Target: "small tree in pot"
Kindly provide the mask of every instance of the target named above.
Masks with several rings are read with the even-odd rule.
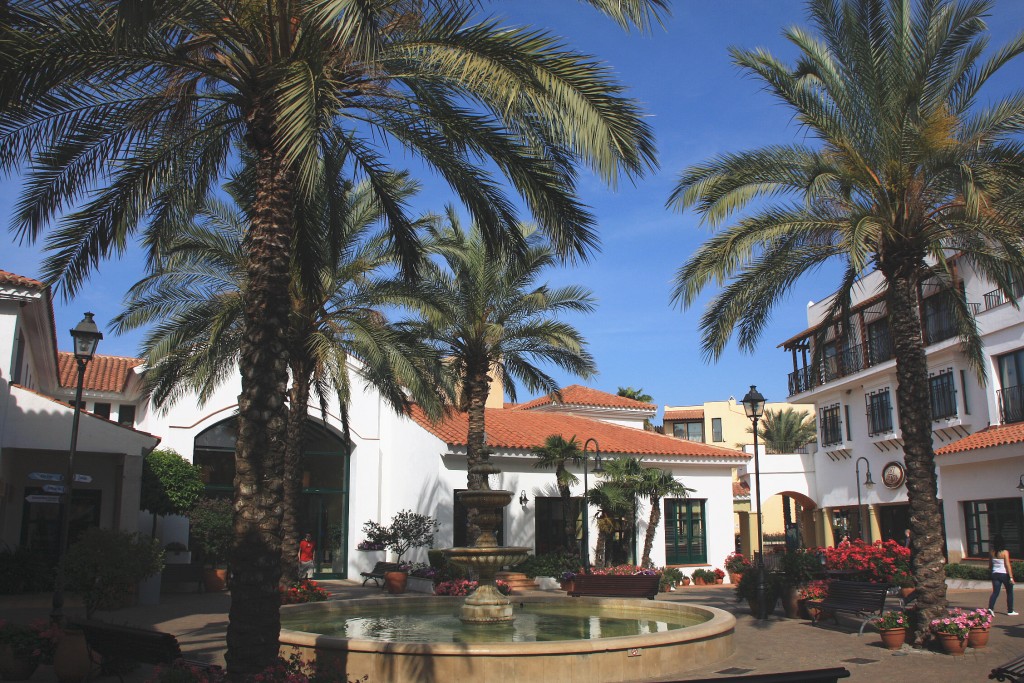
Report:
[[[204,560],[209,566],[206,575],[207,589],[212,591],[223,590],[226,586],[227,571],[224,566],[234,538],[232,502],[222,499],[203,499],[189,512],[190,526],[190,538],[202,552]]]
[[[393,517],[390,525],[384,526],[372,521],[365,522],[363,531],[367,538],[375,538],[383,541],[387,549],[395,553],[397,563],[401,566],[403,555],[415,548],[433,545],[433,537],[439,526],[438,522],[429,516],[402,509]],[[390,593],[404,592],[407,575],[405,571],[387,573],[384,579]],[[389,578],[389,574],[397,575]]]

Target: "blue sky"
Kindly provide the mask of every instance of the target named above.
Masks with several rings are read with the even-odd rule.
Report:
[[[530,23],[566,37],[568,45],[608,62],[634,98],[641,101],[655,131],[660,169],[633,183],[626,180],[613,191],[585,172],[581,176],[581,196],[598,217],[601,250],[589,263],[552,274],[552,282],[575,283],[591,288],[598,302],[597,313],[573,319],[588,341],[601,373],[583,384],[614,393],[619,386],[642,387],[660,407],[739,397],[754,383],[769,401],[784,401],[791,360],[776,344],[806,327],[806,302],[825,297],[837,281],[826,270],[797,284],[790,297],[776,308],[755,354],[741,354],[732,343],[718,363],[706,364],[701,356],[698,327],[703,305],[684,311],[671,306],[669,293],[675,272],[708,234],[692,213],[681,215],[665,209],[665,202],[681,169],[716,154],[802,139],[802,133],[785,110],[729,62],[728,46],[764,47],[789,60],[794,52],[780,36],[783,27],[806,23],[802,0],[676,0],[666,30],[656,29],[651,35],[627,34],[589,8],[572,0],[495,0],[490,9],[514,23]],[[102,327],[118,312],[125,289],[142,275],[137,249],[130,249],[122,259],[105,263],[74,302],[56,302],[57,336],[62,348],[70,348],[69,329],[90,309]],[[18,245],[8,232],[0,236],[0,269],[35,277],[41,260],[39,247]],[[1024,1],[997,0],[989,23],[994,45],[1001,45],[1024,26]],[[117,337],[107,331],[99,352],[118,355],[136,355],[140,334]],[[1002,96],[1023,81],[1024,61],[1018,60],[1007,67],[987,95]],[[4,226],[19,189],[17,178],[7,178],[0,187],[0,221]],[[444,202],[444,190],[435,178],[423,177],[426,197]],[[555,373],[565,385],[579,380]],[[519,400],[531,398],[521,390]],[[441,209],[424,203],[423,209]]]

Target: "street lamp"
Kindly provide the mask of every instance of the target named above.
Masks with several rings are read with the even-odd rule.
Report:
[[[589,438],[585,441],[583,448],[584,491],[583,500],[583,518],[584,574],[590,574],[589,546],[589,507],[587,494],[588,490],[587,475],[588,471],[587,450],[590,443],[593,442],[595,453],[595,465],[593,471],[596,475],[604,472],[601,462],[600,449],[597,439]]]
[[[758,421],[764,414],[765,399],[757,390],[755,385],[751,385],[747,394],[743,397],[742,402],[746,416],[752,421],[754,438],[754,455],[756,502],[758,552],[756,560],[757,580],[756,588],[757,604],[757,618],[764,621],[767,617],[766,593],[767,589],[764,563],[763,558],[763,537],[761,503],[761,492],[759,478],[758,429]]]
[[[859,465],[862,460],[866,463],[866,474],[863,486],[869,490],[873,489],[874,483],[871,477],[870,464],[866,457],[862,456],[857,458],[855,465],[855,474],[857,482],[858,516],[858,521],[860,528],[860,534],[863,539],[865,527],[863,511],[861,499],[861,486],[859,470]],[[868,529],[867,540],[870,541],[870,529]]]
[[[70,332],[74,342],[74,354],[78,369],[71,439],[66,473],[64,480],[60,526],[58,562],[55,580],[55,588],[52,600],[51,621],[56,624],[63,625],[64,583],[64,565],[68,542],[70,514],[74,479],[74,459],[76,454],[85,370],[88,363],[93,359],[98,343],[103,337],[93,319],[93,313],[87,311],[84,318]]]

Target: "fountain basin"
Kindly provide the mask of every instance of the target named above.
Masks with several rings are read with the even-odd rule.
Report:
[[[734,650],[735,617],[715,608],[670,602],[608,598],[557,598],[533,597],[516,599],[516,605],[562,605],[575,608],[592,607],[595,614],[605,608],[643,615],[643,619],[702,621],[696,625],[630,636],[527,642],[476,642],[482,629],[512,629],[508,626],[468,627],[470,642],[397,642],[335,636],[282,628],[280,639],[283,656],[288,656],[296,646],[305,659],[323,662],[352,679],[366,675],[372,681],[405,681],[500,680],[508,682],[546,680],[554,676],[560,681],[585,683],[637,681],[671,676],[727,658]],[[328,623],[351,612],[355,608],[378,608],[383,611],[399,603],[412,614],[448,602],[452,614],[458,613],[461,598],[410,597],[397,600],[390,598],[312,603],[282,607],[282,620],[319,620]]]

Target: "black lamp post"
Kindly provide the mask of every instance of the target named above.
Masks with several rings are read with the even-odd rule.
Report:
[[[754,457],[755,477],[758,550],[756,559],[757,581],[756,587],[757,603],[757,618],[764,621],[767,617],[767,606],[766,595],[767,589],[764,563],[763,558],[763,537],[761,503],[761,493],[759,477],[758,430],[758,421],[764,414],[765,399],[757,390],[755,385],[751,385],[750,389],[742,400],[746,416],[752,420],[754,439]]]
[[[863,509],[861,495],[861,486],[859,470],[859,465],[862,460],[866,463],[866,473],[865,480],[863,484],[866,489],[873,489],[874,483],[871,477],[870,463],[866,457],[862,456],[857,458],[855,465],[855,473],[857,484],[858,514],[858,522],[860,529],[860,536],[866,540],[871,541],[869,528],[865,539],[865,529]]]
[[[589,541],[589,507],[587,494],[589,489],[587,478],[588,468],[587,449],[592,441],[594,445],[595,455],[595,464],[593,472],[596,474],[600,474],[604,472],[601,462],[600,449],[597,439],[589,438],[585,442],[583,448],[583,462],[584,484],[583,507],[583,536],[584,554],[583,561],[585,574],[590,574]]]
[[[55,588],[52,600],[51,622],[63,625],[64,585],[65,581],[64,572],[65,557],[68,546],[69,525],[74,477],[74,459],[76,454],[85,370],[88,363],[93,359],[98,343],[103,337],[93,319],[93,313],[87,312],[82,320],[70,331],[74,342],[74,353],[78,370],[71,439],[66,473],[63,484],[63,499],[61,509],[58,562],[55,580]]]

